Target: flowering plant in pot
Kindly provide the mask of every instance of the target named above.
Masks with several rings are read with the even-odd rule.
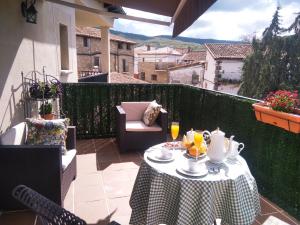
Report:
[[[276,111],[280,111],[289,113],[293,113],[298,105],[299,100],[298,99],[298,92],[296,91],[293,92],[284,90],[279,90],[275,92],[270,92],[264,100],[267,106],[271,107],[272,109]]]
[[[52,112],[52,104],[48,102],[47,102],[43,104],[42,104],[39,109],[39,113],[43,119],[50,120],[52,120],[54,118],[54,114]]]
[[[297,107],[299,104],[298,93],[297,91],[278,90],[278,91],[269,93],[262,103],[257,103],[253,104],[254,109],[257,120],[280,127],[286,130],[296,133],[300,133],[300,111]]]
[[[58,81],[53,81],[51,82],[36,82],[31,85],[29,89],[30,97],[35,98],[43,99],[44,98],[46,99],[55,98],[62,94],[62,87],[60,82]]]

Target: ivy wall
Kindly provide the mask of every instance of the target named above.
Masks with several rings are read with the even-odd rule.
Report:
[[[64,84],[63,110],[70,119],[73,125],[77,126],[77,138],[92,138],[111,137],[115,135],[115,107],[122,101],[144,101],[156,99],[168,111],[169,121],[179,121],[182,133],[191,128],[213,130],[218,127],[225,132],[227,137],[235,134],[235,140],[245,143],[245,149],[241,154],[246,160],[258,184],[259,192],[300,220],[300,135],[290,133],[282,129],[256,121],[251,105],[255,101],[250,99],[197,88],[183,85],[173,85],[163,84],[159,85],[143,84],[119,84],[81,83],[71,84]]]

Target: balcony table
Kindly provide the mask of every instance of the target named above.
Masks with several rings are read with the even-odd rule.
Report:
[[[204,177],[196,178],[187,177],[179,174],[175,169],[182,164],[185,159],[181,150],[174,150],[175,160],[168,163],[159,163],[149,160],[147,156],[153,151],[158,151],[162,144],[159,144],[145,151],[143,160],[138,173],[133,189],[130,201],[130,205],[132,209],[130,224],[137,225],[148,224],[187,225],[209,225],[213,224],[216,218],[221,218],[223,223],[231,225],[251,225],[260,211],[259,196],[255,180],[252,176],[245,160],[239,155],[235,161],[226,160],[221,164],[217,164],[221,168],[218,174],[210,173]],[[201,161],[206,164],[207,168],[214,167],[217,165],[210,162],[205,156]]]

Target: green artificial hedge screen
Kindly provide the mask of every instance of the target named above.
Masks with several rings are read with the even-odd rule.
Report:
[[[235,139],[244,143],[246,147],[241,154],[246,160],[257,183],[261,194],[277,204],[299,220],[300,218],[300,151],[300,136],[276,127],[264,124],[257,121],[251,105],[255,100],[207,90],[179,84],[114,84],[91,83],[68,83],[64,85],[63,98],[63,111],[71,120],[72,124],[77,126],[77,138],[93,138],[114,137],[116,128],[115,107],[123,101],[150,101],[156,99],[168,112],[169,125],[173,121],[179,121],[181,133],[191,129],[213,130],[218,127],[225,132],[227,137],[235,134]]]

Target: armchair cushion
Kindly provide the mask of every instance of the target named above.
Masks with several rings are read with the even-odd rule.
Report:
[[[122,102],[121,105],[126,114],[126,121],[135,121],[142,120],[144,113],[150,103],[151,102]]]
[[[144,123],[148,126],[152,126],[156,120],[159,114],[162,107],[161,105],[157,104],[156,100],[153,100],[148,106],[144,113],[143,118]]]
[[[66,152],[66,143],[67,131],[68,119],[47,120],[43,120],[35,119],[29,118],[31,119],[27,119],[28,132],[27,139],[27,144],[32,145],[58,145],[62,146],[62,153],[65,154]]]
[[[152,126],[148,126],[146,125],[141,121],[127,121],[126,124],[126,131],[143,132],[153,132],[162,131],[162,128],[158,125],[155,122]]]
[[[22,122],[9,129],[3,134],[1,135],[0,140],[0,144],[5,145],[22,145],[25,143],[26,135],[26,123],[24,122]]]
[[[62,155],[62,167],[64,171],[72,161],[75,156],[76,158],[76,153],[77,153],[76,149],[70,149],[72,150],[68,150],[65,155]]]

